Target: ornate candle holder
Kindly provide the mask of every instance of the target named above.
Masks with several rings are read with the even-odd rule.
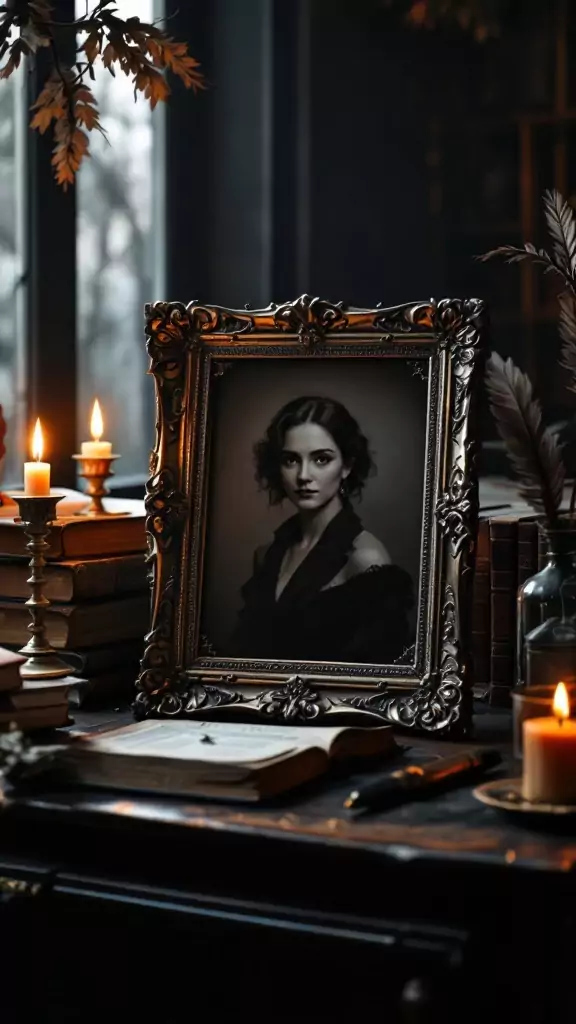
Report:
[[[19,652],[28,659],[20,668],[21,676],[26,679],[38,679],[59,678],[70,674],[70,666],[65,663],[46,640],[45,613],[50,603],[43,593],[45,559],[43,554],[49,547],[46,538],[50,530],[52,522],[56,517],[56,505],[64,495],[54,495],[38,497],[15,494],[11,496],[18,505],[20,516],[15,521],[21,524],[25,533],[29,540],[26,546],[31,555],[30,563],[31,575],[28,581],[31,591],[31,596],[25,604],[31,609],[32,623],[28,626],[31,636],[28,642]]]
[[[111,463],[122,456],[113,454],[106,456],[88,456],[80,454],[76,454],[71,457],[81,463],[80,475],[87,480],[86,493],[90,498],[91,502],[87,509],[77,512],[76,515],[92,517],[101,516],[112,516],[125,515],[125,512],[110,512],[104,507],[103,500],[109,493],[104,483],[113,473]]]

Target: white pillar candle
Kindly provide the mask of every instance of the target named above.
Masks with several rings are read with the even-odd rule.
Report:
[[[576,804],[576,722],[569,719],[570,710],[567,691],[564,683],[559,683],[556,689],[553,706],[554,716],[528,719],[523,722],[523,796],[525,800],[553,804]]]
[[[92,441],[85,441],[81,443],[81,456],[88,458],[109,458],[112,453],[112,446],[111,442],[99,440],[104,430],[103,418],[98,400],[96,399],[94,403],[91,419],[90,429],[92,436]]]
[[[33,435],[32,448],[33,461],[24,463],[24,492],[26,496],[41,497],[50,495],[50,464],[41,461],[43,452],[43,438],[40,420],[37,419]]]

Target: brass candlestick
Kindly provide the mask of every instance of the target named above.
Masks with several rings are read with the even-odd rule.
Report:
[[[103,500],[109,493],[104,483],[113,473],[111,463],[122,456],[114,455],[93,457],[80,454],[76,454],[71,457],[81,463],[80,475],[87,480],[86,493],[91,499],[89,507],[76,515],[93,517],[98,516],[115,516],[127,514],[122,512],[110,512],[104,507]]]
[[[25,604],[31,609],[32,621],[28,627],[31,636],[28,642],[20,651],[27,659],[20,669],[21,676],[26,679],[59,678],[70,674],[70,666],[66,664],[48,642],[46,637],[45,612],[50,603],[43,593],[45,559],[43,554],[49,547],[46,538],[50,530],[52,522],[56,517],[56,505],[64,495],[53,495],[38,497],[15,494],[10,496],[17,502],[20,515],[15,521],[21,524],[26,535],[30,539],[26,546],[31,555],[30,563],[31,575],[28,581],[31,591],[31,596]]]

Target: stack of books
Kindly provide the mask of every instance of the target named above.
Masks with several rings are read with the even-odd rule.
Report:
[[[488,692],[491,704],[508,707],[511,702],[511,691],[516,682],[516,634],[517,596],[519,587],[544,565],[545,551],[533,509],[524,503],[518,502],[491,509],[482,510],[480,514],[473,593],[471,645],[473,680],[476,691]]]
[[[70,661],[72,673],[88,680],[88,694],[98,698],[130,696],[143,652],[143,639],[149,628],[150,593],[145,560],[146,545],[144,505],[142,501],[107,499],[109,510],[126,513],[117,517],[84,518],[70,513],[65,503],[47,538],[44,595],[51,603],[46,612],[47,640]],[[0,510],[0,645],[16,650],[27,642],[30,613],[24,603],[31,594],[27,583],[30,573],[25,546],[27,540],[21,527],[14,523],[15,508],[5,504]]]
[[[10,650],[0,647],[0,731],[5,731],[13,725],[26,732],[35,730],[61,727],[69,724],[68,707],[68,693],[72,686],[80,681],[71,677],[55,680],[22,680],[20,673],[20,665],[26,660]]]

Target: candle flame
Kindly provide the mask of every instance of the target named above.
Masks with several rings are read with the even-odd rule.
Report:
[[[559,682],[555,691],[553,703],[553,712],[559,721],[561,723],[570,716],[570,707],[567,689],[564,682]]]
[[[43,434],[39,417],[36,421],[35,427],[33,432],[32,445],[32,456],[38,462],[42,460],[44,444],[43,439]]]
[[[90,426],[91,433],[93,441],[99,441],[104,431],[103,419],[101,409],[98,400],[95,399],[92,412]]]

